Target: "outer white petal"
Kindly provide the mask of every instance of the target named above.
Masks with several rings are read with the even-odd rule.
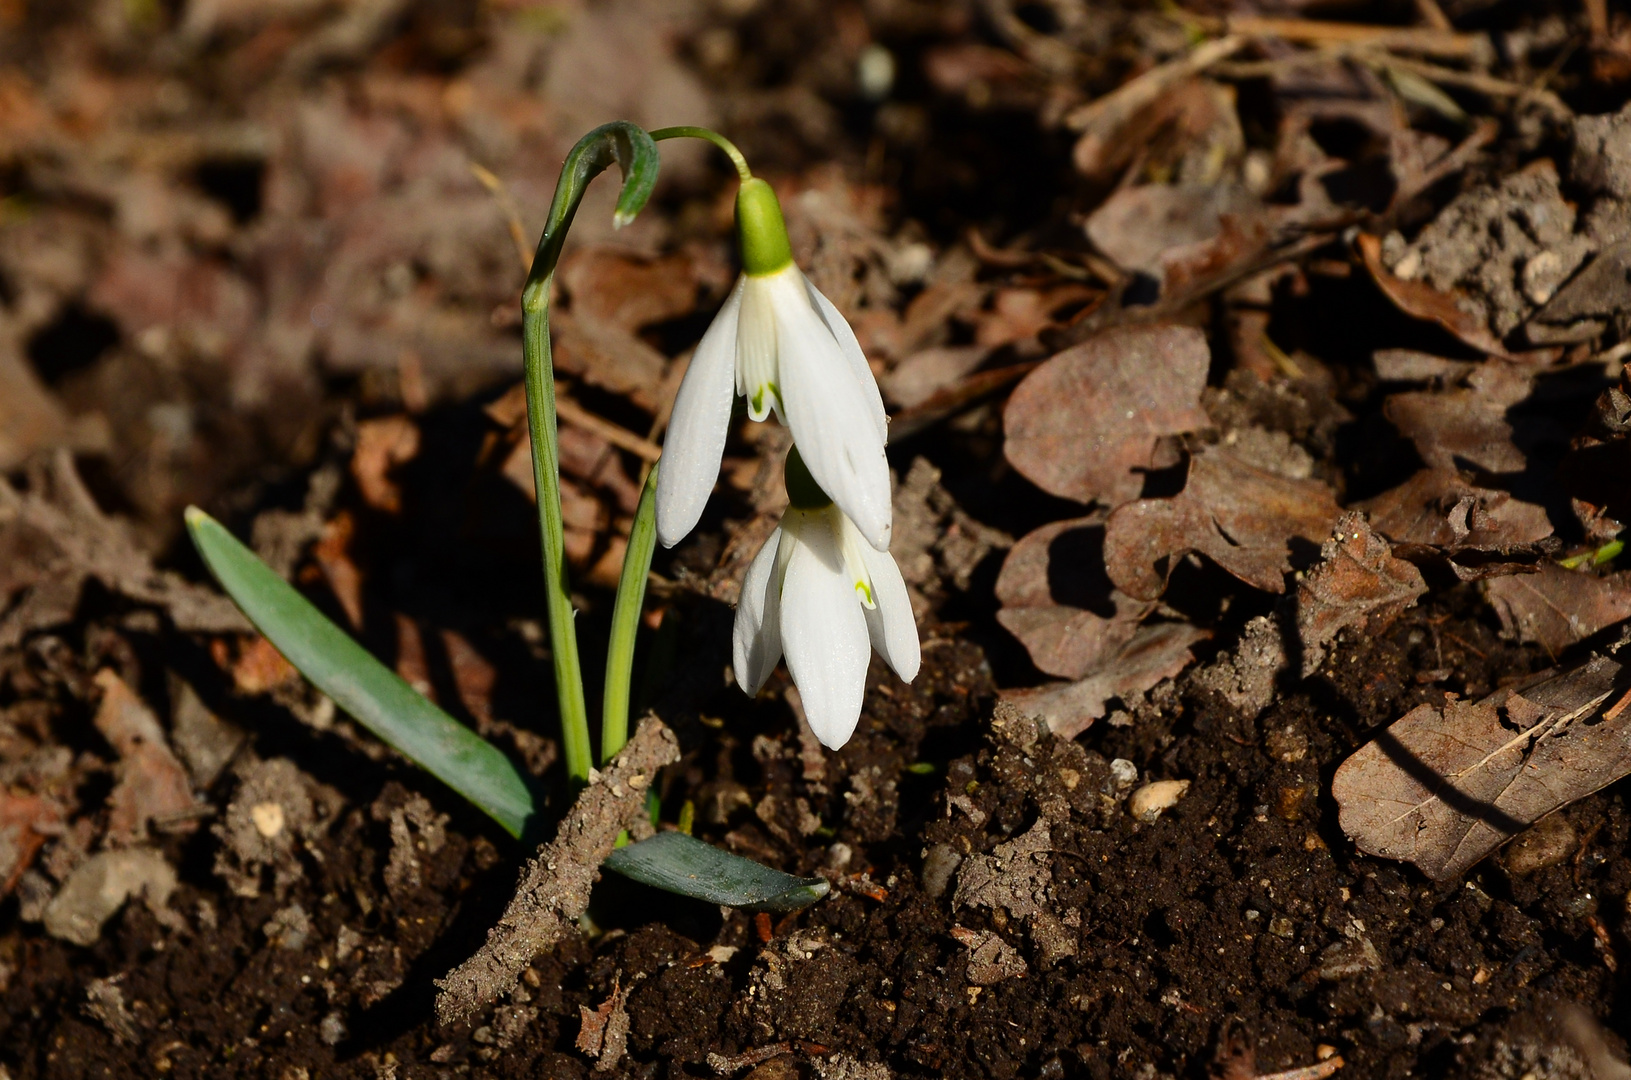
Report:
[[[830,526],[814,515],[794,525],[792,511],[784,523],[791,533],[792,547],[786,568],[781,600],[782,641],[790,674],[798,687],[808,721],[821,743],[834,750],[843,746],[852,735],[860,715],[871,648],[863,612],[844,567]]]
[[[862,608],[872,646],[904,682],[911,683],[919,669],[921,656],[918,631],[906,586],[893,556],[887,552],[880,552],[863,543],[854,546],[865,562],[876,603],[872,610]]]
[[[851,326],[831,302],[806,277],[805,286],[823,320],[836,339],[857,380],[868,390],[880,438],[887,442],[888,422],[879,387]]]
[[[744,283],[741,279],[697,346],[676,397],[665,439],[655,498],[657,535],[664,547],[672,547],[696,526],[719,474],[734,396],[738,323]]]
[[[753,561],[743,582],[733,628],[733,664],[736,680],[749,697],[756,696],[773,671],[782,654],[781,629],[781,580],[775,572],[778,551],[783,539],[783,531],[779,526],[771,535]]]
[[[857,379],[838,342],[808,298],[800,278],[788,281],[796,295],[778,295],[776,307],[779,352],[778,363],[783,407],[789,428],[812,477],[860,530],[867,542],[881,551],[888,548],[892,520],[891,491],[883,440],[871,397],[877,390],[864,387]]]

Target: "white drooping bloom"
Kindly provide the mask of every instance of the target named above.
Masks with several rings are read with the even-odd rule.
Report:
[[[877,384],[850,325],[793,263],[778,205],[767,184],[757,179],[745,182],[737,202],[744,272],[695,351],[671,412],[656,493],[657,536],[666,548],[674,545],[696,526],[719,473],[735,396],[746,397],[750,418],[763,421],[773,410],[790,429],[812,476],[874,549],[887,552],[891,528],[891,493],[885,449],[887,420]]]
[[[920,647],[915,620],[903,578],[892,556],[869,545],[843,511],[820,496],[801,497],[813,485],[800,476],[799,450],[794,449],[788,459],[788,490],[793,503],[750,567],[743,584],[733,631],[733,659],[736,681],[749,696],[756,696],[784,654],[811,728],[824,745],[837,750],[850,739],[860,716],[870,653],[875,649],[903,681],[912,682],[920,665]]]

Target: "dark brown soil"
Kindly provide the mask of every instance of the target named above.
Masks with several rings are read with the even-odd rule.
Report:
[[[437,1026],[433,982],[475,951],[509,898],[534,838],[521,844],[294,685],[247,691],[230,667],[245,637],[178,631],[166,613],[92,580],[70,615],[0,650],[0,783],[68,807],[31,873],[0,902],[0,1080],[166,1078],[700,1077],[1202,1078],[1245,1080],[1342,1056],[1342,1077],[1591,1078],[1585,1052],[1559,1034],[1561,1009],[1579,1003],[1610,1032],[1627,1030],[1619,957],[1631,955],[1631,823],[1624,780],[1570,806],[1521,841],[1543,852],[1518,868],[1497,854],[1462,879],[1434,884],[1409,865],[1361,855],[1339,828],[1329,780],[1341,761],[1417,704],[1481,695],[1579,655],[1512,640],[1477,584],[1436,577],[1424,599],[1381,633],[1344,633],[1312,677],[1282,677],[1267,709],[1245,711],[1215,687],[1251,619],[1266,616],[1293,638],[1290,605],[1191,555],[1176,567],[1159,616],[1209,631],[1187,672],[1121,698],[1077,740],[1057,739],[998,702],[998,691],[1046,678],[995,620],[999,549],[931,576],[922,671],[909,687],[875,662],[857,736],[836,754],[801,738],[782,673],[751,703],[728,680],[731,616],[717,571],[760,507],[752,484],[732,484],[687,543],[658,557],[660,624],[641,639],[639,699],[675,730],[684,756],[660,781],[662,820],[693,810],[699,837],[834,887],[825,901],[775,920],[665,895],[608,874],[581,933],[534,961],[515,994],[468,1025]],[[31,371],[68,415],[100,414],[108,432],[44,444],[69,448],[103,511],[133,525],[166,567],[204,583],[204,568],[178,538],[180,506],[196,500],[246,537],[265,521],[291,529],[294,578],[334,617],[345,618],[309,547],[326,523],[347,520],[367,643],[530,768],[551,826],[562,811],[532,505],[500,473],[490,406],[514,381],[511,366],[427,362],[429,400],[396,367],[312,361],[255,406],[233,397],[255,349],[180,358],[85,304],[88,271],[29,340]],[[1142,4],[902,3],[699,6],[665,60],[691,73],[758,163],[803,182],[832,168],[879,199],[890,227],[950,250],[974,227],[1019,251],[1079,249],[1082,217],[1111,187],[1072,172],[1071,135],[1039,121],[1051,82],[988,12],[1014,10],[1033,32],[1061,33],[1059,11],[1093,20],[1072,93],[1088,101],[1168,55]],[[1224,346],[1233,314],[1210,293],[1162,314],[1208,331],[1214,358],[1206,404],[1218,426],[1285,433],[1346,505],[1392,489],[1421,467],[1420,452],[1388,425],[1371,352],[1406,347],[1471,359],[1469,347],[1387,303],[1337,229],[1298,257],[1313,270],[1253,298],[1291,368],[1264,382]],[[168,54],[165,33],[126,43],[76,35],[72,16],[0,1],[0,60],[39,77],[93,55],[87,70],[188,87],[178,129],[309,106],[327,86],[365,114],[393,92],[434,113],[509,64],[482,26],[527,4],[396,3],[378,41],[266,76],[312,28],[297,11]],[[93,725],[92,676],[109,666],[164,718],[186,685],[248,740],[205,793],[206,811],[155,841],[180,881],[166,904],[127,902],[89,947],[48,936],[39,919],[53,882],[102,842],[115,758]],[[1084,509],[1033,487],[1004,460],[998,386],[923,420],[889,449],[899,475],[929,459],[960,514],[1015,537]],[[234,270],[265,306],[296,240],[256,232],[298,167],[229,155],[204,159],[181,185],[231,219],[225,237],[184,231],[119,241]],[[1613,111],[1627,100],[1625,13],[1594,38],[1575,5],[1443,1],[1460,30],[1557,38],[1550,75],[1576,111]],[[1576,356],[1509,416],[1528,461],[1501,489],[1544,507],[1570,550],[1592,541],[1552,478],[1567,442],[1619,371]],[[670,358],[696,342],[730,258],[723,174],[697,165],[657,197],[661,250],[694,256],[696,310],[644,329],[639,340]],[[111,196],[53,177],[53,152],[0,142],[0,229],[24,206],[47,233],[132,230]],[[313,809],[291,856],[236,879],[226,810],[272,761],[289,761]],[[1369,202],[1342,223],[1417,231],[1458,192],[1568,150],[1555,124],[1500,106],[1500,132],[1471,169],[1378,216]],[[445,274],[477,344],[514,345],[508,238],[496,224],[463,276],[403,259],[409,281]],[[385,510],[350,471],[362,421],[412,413],[421,442],[391,474],[401,505]],[[537,137],[521,97],[507,175],[536,222],[571,133]],[[1086,328],[1103,296],[998,349],[988,370],[1038,359]],[[876,38],[894,50],[897,100],[880,107],[852,91],[854,41]],[[576,1046],[589,1014],[620,999],[628,1017],[627,1053],[604,1069]],[[469,706],[442,631],[456,631],[491,665],[484,716]],[[639,398],[584,379],[577,399],[638,433],[655,415]],[[580,626],[591,687],[611,605],[606,589],[583,585]],[[1268,146],[1279,115],[1266,87],[1240,76],[1248,143]],[[183,401],[199,434],[187,454],[157,450],[162,406]],[[1129,790],[1167,778],[1191,784],[1158,818],[1135,820]],[[980,274],[1026,288],[1053,272],[1028,256],[983,262]],[[1341,17],[1406,26],[1416,5],[1356,2]],[[983,74],[949,90],[930,75],[953,47]],[[37,281],[6,268],[0,306],[17,319]],[[1196,12],[1303,13],[1308,4],[1217,4]],[[190,4],[128,2],[172,29]],[[1183,475],[1149,472],[1144,496],[1174,495]],[[626,520],[613,506],[592,539],[596,557]],[[560,105],[566,116],[611,106],[587,92]],[[962,347],[977,333],[965,319],[933,340]],[[982,891],[966,869],[982,858],[999,880]],[[621,484],[639,475],[637,458],[612,456]],[[748,465],[764,448],[732,442],[731,462]],[[1337,122],[1325,142],[1371,138]],[[319,520],[305,534],[289,523],[305,505]],[[887,297],[904,312],[917,285]]]

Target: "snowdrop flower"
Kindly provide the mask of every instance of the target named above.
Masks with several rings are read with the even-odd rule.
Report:
[[[878,387],[850,325],[794,264],[780,207],[772,188],[760,178],[743,181],[736,205],[743,271],[731,294],[696,349],[673,406],[656,491],[657,535],[670,548],[694,528],[718,476],[734,398],[745,396],[751,419],[762,422],[773,410],[789,427],[812,476],[873,549],[887,552],[891,529],[891,495],[885,450],[887,421]]]
[[[911,682],[920,667],[920,648],[915,620],[903,578],[891,554],[875,550],[819,486],[794,447],[787,456],[786,479],[790,503],[779,528],[769,538],[747,572],[735,618],[732,655],[736,680],[750,697],[757,694],[784,653],[811,728],[824,745],[837,750],[850,739],[860,715],[870,654],[874,648],[904,681]]]

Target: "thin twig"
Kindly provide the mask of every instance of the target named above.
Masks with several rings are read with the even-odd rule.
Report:
[[[442,1024],[464,1019],[513,988],[518,974],[539,954],[553,945],[587,909],[590,890],[602,862],[611,853],[620,831],[636,827],[645,817],[646,795],[660,768],[680,758],[674,733],[653,716],[648,716],[613,763],[583,790],[551,843],[541,847],[526,867],[517,891],[481,949],[437,983],[436,1013]]]
[[[559,419],[597,435],[613,445],[641,457],[645,462],[656,462],[661,455],[661,448],[654,443],[626,429],[587,410],[570,398],[557,395],[556,408]]]
[[[1415,0],[1417,10],[1423,21],[1431,28],[1442,31],[1453,31],[1453,25],[1436,0]]]
[[[500,210],[506,216],[507,225],[524,274],[531,268],[533,254],[518,207],[502,179],[478,163],[470,161],[469,168],[474,177],[491,193]]]
[[[1309,44],[1341,44],[1364,45],[1402,52],[1455,59],[1475,58],[1490,49],[1485,35],[1460,33],[1431,28],[1384,26],[1305,19],[1239,16],[1221,20],[1199,20],[1231,35],[1277,39]]]
[[[1607,36],[1609,31],[1609,22],[1608,9],[1606,0],[1584,0],[1584,8],[1589,28],[1594,38],[1602,38]]]
[[[1162,64],[1132,79],[1108,94],[1073,110],[1063,120],[1070,130],[1085,131],[1091,128],[1115,128],[1139,110],[1160,98],[1172,86],[1183,81],[1234,54],[1247,43],[1247,38],[1239,36],[1229,36],[1200,45],[1186,56]]]
[[[1465,72],[1430,63],[1388,54],[1378,60],[1388,66],[1413,73],[1438,84],[1463,88],[1494,97],[1511,97],[1541,105],[1558,117],[1567,119],[1573,115],[1572,110],[1555,94],[1550,91],[1476,72]]]

